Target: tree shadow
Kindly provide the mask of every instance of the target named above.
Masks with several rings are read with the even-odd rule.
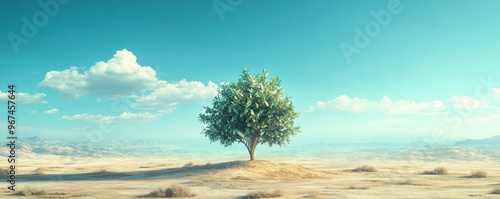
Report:
[[[233,168],[244,166],[247,161],[229,161],[231,162],[226,162],[203,165],[183,166],[183,167],[144,171],[118,172],[114,172],[103,170],[95,171],[97,172],[87,173],[61,174],[53,174],[39,175],[35,174],[21,175],[16,175],[16,180],[21,181],[31,181],[29,182],[38,181],[84,181],[88,180],[94,181],[117,180],[131,180],[154,179],[171,178],[171,179],[203,174]]]

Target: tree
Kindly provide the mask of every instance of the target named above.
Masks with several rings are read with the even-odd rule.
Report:
[[[217,96],[213,100],[212,107],[204,107],[205,111],[199,115],[199,121],[207,125],[203,130],[202,134],[209,138],[211,142],[219,142],[225,147],[230,146],[234,143],[241,143],[245,145],[250,155],[250,160],[254,160],[254,155],[255,149],[258,144],[265,144],[282,146],[286,146],[289,142],[291,137],[300,132],[300,126],[294,126],[294,119],[298,118],[299,114],[293,107],[290,97],[285,96],[280,84],[279,77],[274,77],[269,82],[268,77],[269,73],[265,69],[261,75],[252,75],[248,69],[245,69],[239,79],[237,83],[226,83],[222,85]]]

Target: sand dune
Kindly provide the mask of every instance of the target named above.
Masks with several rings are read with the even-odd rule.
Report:
[[[241,198],[252,191],[268,191],[281,190],[285,194],[280,198],[496,198],[500,196],[488,193],[500,186],[500,164],[496,161],[420,161],[409,161],[379,160],[370,162],[364,161],[349,161],[341,158],[333,159],[285,156],[272,161],[261,160],[255,161],[221,161],[207,164],[203,157],[193,159],[193,165],[187,165],[188,160],[161,158],[90,158],[72,159],[62,156],[50,156],[44,158],[32,159],[19,163],[18,191],[35,186],[48,192],[45,197],[60,198],[134,198],[145,195],[158,188],[176,184],[188,187],[197,195],[191,198]],[[423,170],[431,170],[439,165],[449,169],[449,175],[422,175]],[[363,164],[369,164],[376,168],[377,172],[364,173],[350,171]],[[0,198],[38,198],[35,196],[15,196],[3,186],[0,193]],[[463,178],[478,169],[487,172],[489,176],[485,178]],[[39,168],[43,168],[43,172],[34,172]]]
[[[17,190],[21,191],[33,187],[46,191],[44,198],[135,198],[146,195],[160,187],[166,187],[174,184],[186,187],[196,194],[193,198],[233,199],[242,198],[251,192],[273,192],[280,189],[284,195],[280,198],[357,198],[361,199],[386,198],[500,198],[499,194],[490,194],[493,190],[500,187],[500,150],[496,145],[449,146],[383,147],[358,149],[344,148],[330,145],[313,148],[288,148],[282,152],[271,152],[267,153],[263,150],[258,152],[257,161],[244,161],[236,159],[246,158],[244,151],[235,151],[231,153],[173,147],[156,142],[144,141],[132,143],[128,142],[84,143],[65,143],[58,141],[33,140],[27,141],[20,147],[17,168]],[[7,190],[6,181],[0,189],[0,198],[40,198],[37,196],[18,196]],[[448,169],[448,175],[424,175],[423,172],[432,170],[436,167],[444,167]],[[354,172],[353,169],[367,163],[375,168],[377,172]],[[477,170],[485,171],[488,175],[484,178],[466,178],[470,173]]]

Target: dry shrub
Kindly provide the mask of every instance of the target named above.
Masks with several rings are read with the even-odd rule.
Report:
[[[477,170],[478,171],[471,172],[471,174],[467,176],[464,177],[468,178],[483,178],[487,177],[487,173],[485,171]]]
[[[7,176],[10,174],[7,174],[11,171],[7,169],[1,169],[0,172],[0,176]]]
[[[231,179],[240,180],[252,180],[254,179],[244,176],[237,176]]]
[[[105,170],[107,169],[100,169],[98,170],[97,170],[93,172],[94,174],[103,175],[112,175],[117,173],[110,171]]]
[[[47,171],[46,168],[42,167],[38,168],[34,171],[36,175],[45,175]]]
[[[395,184],[402,185],[416,185],[418,186],[423,184],[421,184],[416,182],[410,179],[407,179],[407,180],[399,182],[398,182]]]
[[[267,198],[280,197],[284,195],[282,191],[280,190],[276,190],[273,192],[266,192],[260,191],[256,192],[252,192],[247,195],[246,194],[246,198],[251,198],[249,199],[256,198]]]
[[[436,168],[431,171],[424,171],[423,174],[430,175],[447,175],[448,173],[448,172],[447,168],[442,167],[438,167]]]
[[[190,189],[186,187],[177,185],[171,185],[173,186],[164,189],[164,188],[159,187],[158,189],[151,192],[147,195],[144,196],[146,197],[148,197],[163,198],[165,197],[168,198],[187,197],[196,196],[196,194],[192,193]]]
[[[369,189],[369,187],[365,186],[354,185],[351,185],[347,188],[350,189]]]
[[[364,164],[366,165],[362,165],[362,166],[351,170],[351,171],[356,172],[374,172],[378,171],[372,166],[368,165]]]
[[[493,194],[500,194],[500,188],[496,188],[490,193]]]
[[[188,188],[183,186],[177,185],[172,185],[171,187],[166,189],[165,194],[166,192],[166,197],[187,197],[194,196],[196,195],[190,192],[192,191]]]
[[[67,195],[71,195],[73,194],[62,192],[52,192],[47,194],[48,195],[62,195],[63,196]]]
[[[144,196],[146,197],[153,197],[158,198],[165,197],[165,190],[163,188],[159,187],[158,190],[155,190],[151,192],[147,195]]]
[[[107,173],[109,172],[105,169],[100,169],[93,172],[99,174],[103,173]]]
[[[25,189],[18,192],[18,195],[23,196],[43,196],[47,194],[45,190],[41,190],[35,187],[31,187],[27,186]]]
[[[189,162],[185,164],[184,167],[189,167],[194,166],[193,162]]]

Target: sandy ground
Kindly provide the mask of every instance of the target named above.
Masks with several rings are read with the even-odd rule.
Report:
[[[42,197],[13,195],[7,188],[8,184],[5,180],[0,191],[0,198],[137,198],[158,188],[176,184],[188,187],[197,195],[190,198],[237,199],[255,191],[269,191],[280,190],[285,194],[280,198],[364,198],[368,199],[385,198],[500,198],[500,195],[489,193],[496,188],[500,188],[500,162],[476,162],[472,161],[442,162],[398,161],[371,160],[366,162],[341,159],[327,159],[307,157],[283,157],[251,162],[245,161],[231,161],[226,158],[197,158],[193,157],[183,158],[93,158],[72,159],[59,156],[42,156],[35,158],[25,159],[18,164],[17,190],[23,190],[29,186],[45,190],[49,194]],[[423,175],[422,171],[429,170],[439,166],[446,167],[449,171],[449,175]],[[350,170],[367,163],[376,168],[378,172],[354,172]],[[487,178],[464,178],[474,170],[482,170],[488,173]],[[193,162],[193,166],[185,166],[189,162]]]

